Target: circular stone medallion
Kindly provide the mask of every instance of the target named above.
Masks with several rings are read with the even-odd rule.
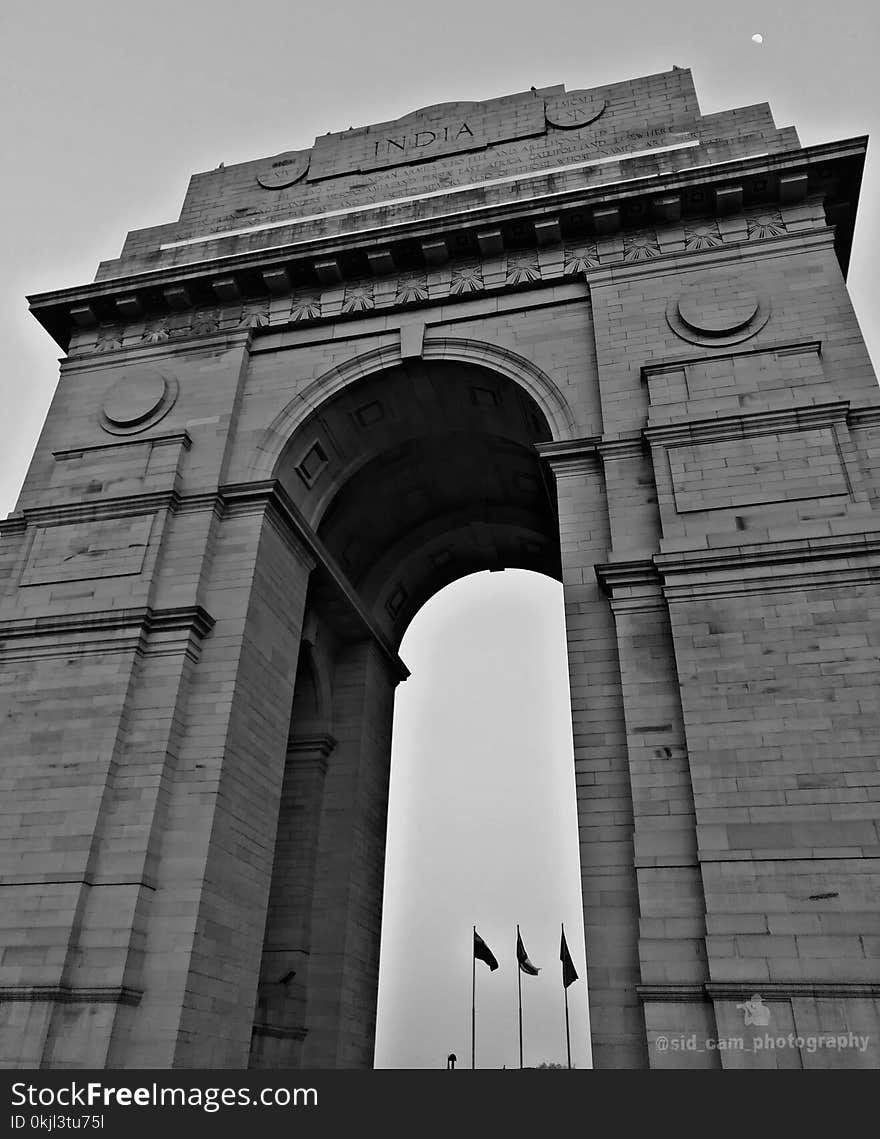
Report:
[[[767,322],[770,315],[770,305],[767,297],[738,280],[705,277],[698,279],[680,294],[669,299],[666,315],[669,327],[678,337],[691,343],[709,346],[724,346],[740,342],[756,335]]]
[[[169,380],[154,368],[140,368],[128,372],[111,387],[104,400],[101,417],[101,424],[106,431],[115,434],[136,433],[158,422],[170,409],[176,399],[177,385],[174,380]]]
[[[606,103],[605,98],[596,98],[594,94],[588,91],[576,91],[556,96],[548,97],[545,101],[545,119],[550,125],[562,129],[576,129],[587,125],[596,120],[605,111]]]
[[[693,289],[683,294],[678,300],[678,313],[682,320],[695,331],[710,335],[728,335],[736,332],[754,318],[759,306],[759,297],[752,291],[738,292],[726,289],[727,295],[716,293],[706,294],[702,289]]]
[[[298,182],[307,172],[310,162],[310,151],[304,152],[292,152],[277,160],[257,175],[257,180],[260,185],[267,189],[277,190],[285,188]]]

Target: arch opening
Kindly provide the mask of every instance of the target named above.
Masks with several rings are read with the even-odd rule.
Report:
[[[582,978],[583,928],[563,600],[559,584],[539,574],[515,571],[466,576],[432,597],[407,630],[402,646],[413,676],[398,692],[395,709],[378,1010],[376,1066],[387,1068],[437,1068],[454,1051],[460,1067],[471,1066],[471,926],[475,924],[501,966],[493,973],[477,962],[476,1067],[517,1067],[515,927],[519,922],[529,957],[542,969],[537,978],[523,978],[524,1065],[567,1062],[559,959],[560,922]],[[590,1064],[585,991],[582,980],[569,989],[572,1059],[578,1069]]]
[[[370,1067],[373,1061],[393,711],[396,686],[406,673],[396,650],[417,611],[448,584],[485,570],[524,569],[561,580],[556,490],[543,469],[535,446],[554,437],[549,422],[533,396],[511,378],[479,365],[417,359],[356,379],[304,419],[281,452],[273,473],[309,532],[317,563],[309,578],[303,633],[308,650],[300,659],[288,749],[263,960],[273,1020],[266,1031],[276,1043],[251,1050],[254,1067]]]

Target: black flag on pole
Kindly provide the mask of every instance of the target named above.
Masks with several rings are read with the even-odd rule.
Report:
[[[579,978],[576,971],[569,951],[567,945],[563,928],[561,937],[560,958],[562,965],[562,975],[563,987],[566,988]]]
[[[474,929],[474,958],[485,962],[489,967],[491,972],[499,967],[498,962],[494,955],[483,940]]]
[[[516,949],[518,965],[520,970],[528,975],[535,976],[540,972],[539,967],[534,966],[527,956],[520,934],[519,928],[517,925],[517,949]]]

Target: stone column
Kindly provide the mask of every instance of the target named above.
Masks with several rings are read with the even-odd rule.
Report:
[[[371,1068],[373,1063],[394,688],[400,677],[394,674],[388,656],[372,641],[364,640],[341,648],[335,668],[333,729],[338,743],[327,769],[319,834],[313,898],[303,1068]]]
[[[154,888],[138,936],[140,966],[134,973],[143,996],[127,1030],[114,1036],[108,1066],[246,1068],[249,1052],[283,778],[285,751],[307,585],[312,561],[264,496],[255,498],[229,507],[215,534],[210,577],[204,595],[217,622],[190,680],[173,772],[162,791],[163,819],[152,863]]]
[[[311,922],[318,840],[328,761],[337,745],[334,737],[325,733],[293,734],[288,741],[268,914],[249,1067],[274,1070],[302,1067],[302,1044],[306,1034],[306,1007],[311,949]]]

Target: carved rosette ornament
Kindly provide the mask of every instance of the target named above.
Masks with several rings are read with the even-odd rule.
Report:
[[[453,268],[450,290],[450,295],[462,295],[481,291],[485,288],[482,273],[482,267],[479,262],[462,262]]]
[[[711,219],[701,220],[684,225],[685,245],[686,251],[692,252],[719,246],[722,242],[722,237],[717,222]]]
[[[429,294],[426,273],[414,276],[401,278],[394,299],[394,304],[408,304],[424,302],[428,299]]]
[[[363,312],[371,310],[375,307],[374,288],[371,283],[363,285],[352,285],[346,286],[342,307],[342,312],[347,314]]]
[[[311,294],[305,294],[293,298],[291,307],[290,318],[294,321],[301,321],[321,318],[322,313],[320,296]]]
[[[270,316],[268,303],[249,305],[243,307],[242,313],[238,323],[238,327],[243,328],[258,328],[267,326],[270,322]]]
[[[761,240],[782,235],[788,231],[779,209],[768,208],[747,214],[747,240]]]
[[[508,262],[505,283],[509,285],[519,285],[538,281],[542,278],[538,263],[537,254],[529,252],[528,253],[512,255],[508,258]]]
[[[564,249],[563,276],[573,276],[599,266],[598,250],[595,243],[588,244]]]
[[[651,229],[629,232],[624,233],[624,260],[628,262],[638,262],[659,256],[660,250],[656,231]]]

